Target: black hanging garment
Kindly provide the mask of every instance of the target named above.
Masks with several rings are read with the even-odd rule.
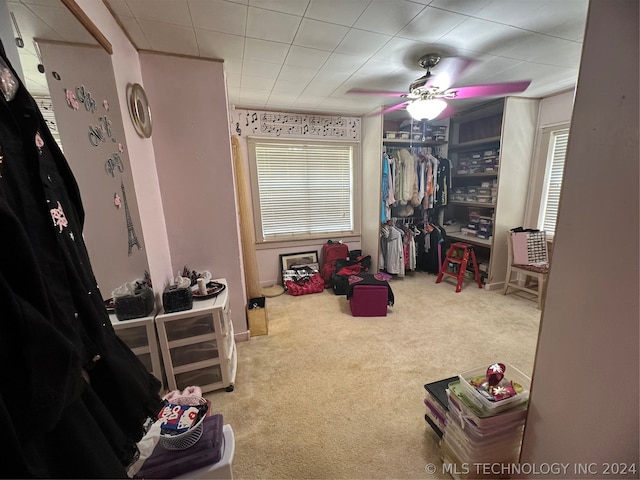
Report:
[[[148,373],[137,357],[115,335],[94,276],[82,235],[84,216],[79,190],[69,166],[50,133],[34,101],[11,67],[0,42],[0,67],[5,75],[13,75],[18,86],[13,95],[0,94],[0,302],[0,361],[3,373],[0,385],[0,449],[4,456],[3,477],[126,478],[126,468],[137,456],[136,442],[144,435],[143,423],[158,412],[162,404],[158,394],[161,383]]]
[[[435,224],[429,224],[430,232],[425,232],[426,229],[422,229],[420,234],[416,238],[417,261],[416,261],[417,269],[429,273],[438,274],[441,265],[445,258],[446,254],[445,241],[446,243],[446,234],[443,228]]]

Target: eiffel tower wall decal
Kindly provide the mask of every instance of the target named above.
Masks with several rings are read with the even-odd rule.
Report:
[[[142,248],[135,232],[128,205],[124,185],[121,179],[122,202],[124,205],[125,210],[126,220],[128,235],[128,256],[132,256],[132,250],[134,246],[137,246],[139,250]]]

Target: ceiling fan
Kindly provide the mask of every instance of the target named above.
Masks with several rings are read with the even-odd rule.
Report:
[[[435,75],[430,70],[441,62],[441,56],[436,53],[429,53],[419,59],[418,64],[421,68],[426,69],[426,74],[410,83],[408,92],[383,91],[352,88],[347,94],[365,94],[408,98],[408,100],[385,109],[374,115],[379,115],[404,108],[417,120],[443,118],[453,115],[454,109],[449,106],[446,100],[453,100],[520,93],[526,90],[531,81],[523,81],[496,83],[458,87],[451,87],[464,70],[472,63],[470,59],[459,57],[447,57],[442,62],[447,64],[442,73]]]

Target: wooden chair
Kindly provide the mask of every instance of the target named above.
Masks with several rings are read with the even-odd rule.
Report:
[[[533,264],[514,263],[513,231],[508,233],[508,262],[506,276],[502,294],[506,296],[509,287],[527,292],[536,296],[538,308],[541,309],[545,299],[547,283],[550,267],[547,247],[546,244],[546,236],[544,239],[544,258]],[[531,282],[533,278],[536,280],[537,288],[532,288]],[[525,276],[524,283],[518,277],[518,273]],[[512,279],[513,274],[516,274],[514,279]]]

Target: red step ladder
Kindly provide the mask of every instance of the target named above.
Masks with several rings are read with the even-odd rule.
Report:
[[[452,243],[447,252],[445,260],[441,267],[435,283],[440,283],[445,275],[457,278],[456,293],[460,292],[464,278],[465,273],[470,257],[473,264],[475,274],[475,278],[480,289],[482,285],[474,249],[471,245],[461,242]],[[448,270],[450,264],[458,264],[458,273],[453,273]]]

